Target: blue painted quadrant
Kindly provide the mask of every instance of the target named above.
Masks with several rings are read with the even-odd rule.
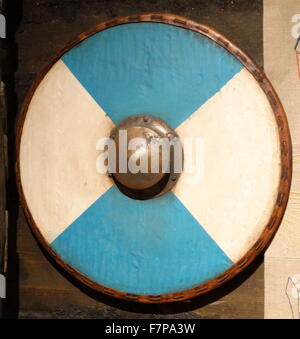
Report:
[[[113,27],[98,33],[82,42],[63,56],[62,60],[116,125],[129,116],[146,113],[160,118],[166,121],[171,127],[176,128],[204,103],[215,94],[237,73],[243,68],[242,64],[228,52],[210,39],[202,35],[183,28],[157,23],[134,23]]]
[[[178,291],[193,287],[205,281],[213,278],[231,266],[232,262],[191,215],[172,192],[162,197],[145,201],[135,201],[120,193],[117,188],[113,186],[87,210],[52,243],[54,249],[62,259],[97,283],[125,292],[143,294],[160,294]]]

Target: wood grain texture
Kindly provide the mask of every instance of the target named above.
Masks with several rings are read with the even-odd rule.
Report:
[[[6,205],[6,192],[7,170],[7,146],[6,123],[7,119],[6,102],[6,97],[5,86],[3,80],[3,66],[6,55],[4,39],[0,39],[0,274],[4,276],[6,272],[7,256],[7,225],[6,218],[7,220]],[[0,12],[2,16],[5,11],[5,1],[0,1]],[[4,302],[0,297],[0,320],[3,315],[3,306]]]
[[[1,86],[0,91],[0,274],[3,275],[5,270],[6,262],[6,237],[7,233],[6,226],[6,194],[5,190],[6,176],[6,155],[5,157],[6,150],[6,146],[5,139],[6,141],[6,136],[4,128],[5,114],[6,114],[5,107],[5,100],[4,85],[1,81],[0,86]],[[2,318],[2,307],[3,301],[0,297],[0,318]],[[0,66],[0,73],[1,71],[1,64]]]
[[[7,232],[6,213],[6,192],[5,188],[7,176],[7,147],[6,124],[6,106],[5,89],[4,84],[2,81],[2,60],[0,60],[0,124],[0,275],[5,274],[7,254],[6,251]],[[2,318],[2,309],[3,301],[0,297],[0,318]],[[2,51],[0,51],[0,58],[3,59]],[[0,13],[2,13],[1,3],[0,6]],[[2,44],[0,41],[0,46],[2,49]]]
[[[6,115],[4,83],[2,81],[0,84],[0,274],[4,274],[5,262],[6,253],[5,255],[6,231],[6,216],[5,218],[6,210],[6,194],[5,190],[7,167],[7,160],[6,156],[7,148],[6,150],[7,144],[7,139],[5,131],[5,127],[4,123],[6,119]]]

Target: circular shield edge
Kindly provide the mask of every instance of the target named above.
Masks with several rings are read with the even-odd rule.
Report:
[[[16,144],[16,163],[15,167],[17,187],[19,192],[20,201],[31,229],[39,243],[54,260],[57,264],[82,283],[92,289],[105,294],[109,296],[129,301],[144,303],[158,303],[177,302],[191,299],[219,287],[236,276],[242,271],[269,245],[280,225],[287,205],[292,178],[292,143],[286,114],[279,98],[272,85],[262,70],[257,66],[253,60],[234,44],[221,34],[212,28],[181,16],[165,13],[153,12],[119,17],[105,21],[80,34],[67,44],[50,62],[35,79],[24,101],[17,121]],[[196,287],[177,292],[157,295],[145,295],[122,292],[96,283],[72,267],[59,257],[44,238],[36,224],[27,205],[21,182],[20,171],[20,148],[22,132],[28,108],[35,91],[52,66],[68,51],[86,39],[97,33],[114,26],[141,22],[151,22],[162,23],[180,27],[197,32],[209,38],[224,48],[237,58],[253,76],[265,94],[272,108],[276,121],[278,129],[280,144],[281,172],[277,198],[270,218],[263,231],[256,242],[241,259],[222,274]]]

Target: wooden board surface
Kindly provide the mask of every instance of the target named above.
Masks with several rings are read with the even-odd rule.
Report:
[[[12,306],[19,307],[21,318],[30,316],[37,317],[83,317],[87,315],[98,317],[166,317],[177,316],[226,318],[227,317],[262,317],[263,305],[263,282],[261,257],[243,274],[222,289],[204,299],[198,300],[171,308],[166,305],[162,309],[154,308],[138,308],[98,296],[91,299],[91,293],[82,293],[60,273],[47,261],[33,239],[20,210],[18,220],[18,254],[21,275],[15,275],[15,283],[11,289],[11,295],[18,297],[17,289],[20,285],[19,296]],[[227,2],[220,6],[217,2],[184,2],[151,5],[144,3],[138,5],[134,2],[126,4],[116,1],[110,1],[109,7],[105,1],[96,1],[82,6],[78,3],[61,2],[57,5],[53,6],[50,1],[41,1],[38,7],[35,2],[24,1],[23,18],[18,34],[20,61],[17,77],[17,87],[19,102],[23,101],[24,95],[36,73],[40,71],[42,67],[70,38],[92,25],[116,15],[128,14],[136,12],[156,10],[163,10],[188,16],[194,19],[214,26],[243,47],[258,63],[262,64],[261,1],[255,1],[250,4],[231,5]],[[45,18],[40,20],[42,12]],[[190,313],[177,313],[187,311]]]
[[[7,146],[6,123],[7,119],[6,104],[6,99],[5,86],[3,82],[3,62],[5,58],[5,48],[2,38],[0,41],[0,107],[0,276],[1,274],[0,281],[0,319],[2,318],[3,308],[4,299],[1,299],[5,292],[4,278],[6,267],[6,262],[7,257],[6,255],[7,227],[6,218],[7,220],[6,205],[6,192],[5,188],[7,177]],[[5,10],[4,5],[5,5],[4,1],[0,1],[0,12],[2,16]]]
[[[77,277],[91,287],[114,296],[146,302],[179,301],[203,293],[229,279],[251,261],[269,240],[279,225],[288,195],[290,179],[290,140],[284,112],[271,86],[247,56],[219,34],[183,17],[151,13],[130,17],[116,18],[113,28],[108,21],[96,27],[93,35],[82,41],[80,36],[75,43],[79,45],[63,54],[32,88],[23,106],[18,131],[17,147],[18,151],[17,170],[21,199],[31,225],[45,248],[75,276],[74,269],[82,275]],[[124,196],[110,183],[107,176],[98,174],[95,167],[97,157],[96,146],[98,138],[108,136],[113,125],[131,114],[141,114],[145,111],[162,118],[177,131],[182,141],[201,141],[203,145],[203,159],[197,160],[199,148],[192,155],[185,144],[184,149],[187,164],[196,161],[196,173],[204,172],[200,177],[186,165],[183,173],[172,192],[153,200],[139,202]],[[228,46],[228,51],[221,46]]]
[[[0,276],[1,274],[0,281],[0,318],[2,317],[2,307],[3,301],[1,298],[3,296],[5,288],[3,282],[5,272],[6,260],[6,238],[7,234],[6,219],[6,193],[5,189],[6,179],[6,163],[6,151],[7,140],[5,132],[5,127],[4,123],[6,119],[5,100],[4,84],[0,81]],[[0,75],[1,73],[1,64],[0,66]]]

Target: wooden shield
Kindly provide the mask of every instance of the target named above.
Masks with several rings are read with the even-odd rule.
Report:
[[[280,224],[287,202],[291,178],[291,144],[285,113],[275,92],[265,76],[243,52],[220,34],[210,28],[184,18],[168,14],[153,13],[119,18],[103,23],[80,35],[61,52],[43,72],[34,84],[24,104],[18,131],[18,155],[17,168],[19,188],[23,206],[32,228],[41,243],[65,269],[92,288],[116,297],[148,303],[184,300],[206,292],[229,280],[248,265],[269,242]],[[148,114],[161,119],[174,129],[181,139],[202,140],[200,180],[190,180],[193,174],[185,169],[172,191],[157,198],[142,201],[132,199],[122,194],[107,175],[96,173],[96,161],[99,153],[96,149],[97,139],[108,136],[115,125],[128,117],[142,114]],[[185,154],[185,161],[200,154],[196,147],[189,157]]]

